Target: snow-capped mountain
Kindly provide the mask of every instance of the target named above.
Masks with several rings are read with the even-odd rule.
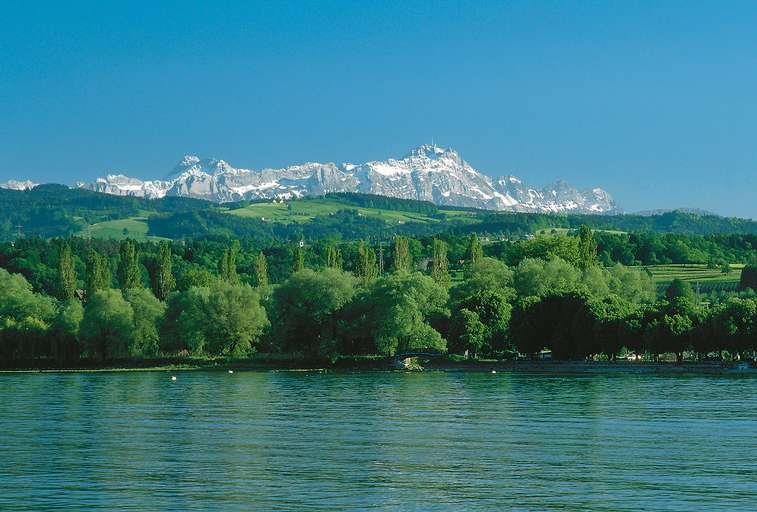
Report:
[[[400,198],[430,201],[440,205],[462,206],[511,211],[605,213],[617,209],[609,193],[599,188],[580,191],[561,181],[540,189],[529,186],[513,175],[494,179],[473,168],[454,150],[431,145],[421,145],[402,158],[367,162],[362,164],[306,163],[278,169],[253,170],[234,167],[222,160],[185,156],[167,176],[160,180],[143,181],[120,174],[111,174],[90,184],[80,183],[76,186],[106,193],[154,198],[169,196],[184,196],[220,202],[267,198],[291,198],[337,192],[360,192]]]
[[[19,190],[29,190],[37,186],[38,184],[28,180],[24,181],[9,180],[9,181],[0,184],[0,188],[4,189]]]

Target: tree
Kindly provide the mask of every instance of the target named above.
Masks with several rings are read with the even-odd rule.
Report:
[[[20,274],[11,274],[4,269],[0,268],[0,363],[17,359],[29,360],[42,356],[50,355],[49,329],[56,312],[56,301],[50,297],[32,292],[32,287],[26,279]]]
[[[367,338],[372,352],[390,356],[406,351],[424,351],[429,350],[442,352],[446,351],[446,342],[439,332],[432,327],[430,322],[437,316],[448,317],[446,289],[435,283],[430,277],[417,273],[408,274],[391,274],[376,280],[359,297],[347,315],[350,324],[348,331],[350,338]]]
[[[58,295],[60,299],[65,300],[74,299],[76,291],[77,277],[72,255],[70,244],[67,242],[63,242],[60,250],[58,270]]]
[[[483,257],[475,264],[466,266],[463,281],[451,290],[453,301],[458,301],[465,297],[469,297],[482,290],[497,290],[509,299],[514,297],[515,293],[513,289],[513,272],[502,262],[493,258]]]
[[[670,301],[681,298],[693,301],[695,297],[692,288],[690,284],[678,278],[674,278],[668,287],[665,292],[665,297]]]
[[[302,352],[310,356],[324,357],[336,354],[338,337],[337,328],[338,317],[342,308],[351,300],[354,294],[354,277],[339,270],[327,268],[319,273],[308,269],[293,274],[288,280],[275,290],[273,296],[272,329],[283,350],[293,352]]]
[[[538,296],[570,292],[578,289],[581,281],[582,275],[581,271],[563,260],[556,258],[546,261],[536,259],[526,258],[516,267],[513,278],[515,288],[519,297]]]
[[[476,355],[483,350],[489,353],[500,351],[508,348],[507,339],[512,310],[505,290],[494,288],[479,289],[471,295],[464,298],[458,302],[454,303],[454,310],[458,312],[464,310],[474,313],[483,326],[480,343],[475,346],[466,347]],[[458,330],[458,335],[462,332]]]
[[[256,256],[253,267],[254,273],[253,275],[254,279],[254,284],[259,288],[264,289],[268,287],[268,273],[266,257],[262,251]]]
[[[742,268],[740,279],[739,289],[743,290],[750,289],[757,291],[757,265],[749,264]]]
[[[376,278],[378,274],[378,270],[376,262],[376,255],[374,250],[366,245],[364,242],[360,241],[358,244],[356,253],[357,259],[355,265],[355,274],[362,284],[366,284]]]
[[[78,341],[80,326],[84,313],[84,309],[80,301],[73,299],[69,299],[61,304],[52,326],[52,342],[54,345],[51,351],[51,355],[61,364],[79,357],[80,352]]]
[[[477,236],[475,232],[470,235],[468,248],[466,256],[466,261],[469,265],[473,265],[477,263],[483,256],[483,248],[480,241]]]
[[[448,289],[450,285],[450,277],[448,269],[447,246],[444,241],[434,238],[432,251],[432,269],[431,273],[432,277],[436,283]]]
[[[206,288],[191,288],[187,293],[174,293],[169,297],[165,320],[161,329],[162,336],[161,340],[164,350],[175,351],[187,350],[195,354],[206,354],[240,357],[245,357],[254,353],[263,330],[269,324],[266,313],[260,302],[260,296],[257,290],[248,285],[232,285],[224,281],[218,281]]]
[[[111,277],[110,272],[106,258],[99,253],[95,249],[90,249],[88,255],[87,262],[86,285],[86,290],[87,298],[92,297],[96,292],[110,288]]]
[[[342,270],[343,264],[341,253],[336,245],[330,244],[326,250],[326,267],[338,270]]]
[[[395,236],[394,255],[394,268],[397,273],[405,273],[410,272],[412,265],[412,261],[409,249],[408,239],[400,236]]]
[[[184,262],[177,270],[176,288],[180,290],[185,291],[193,287],[208,287],[217,277],[207,269],[197,264],[188,262]]]
[[[239,242],[235,240],[230,247],[225,248],[219,263],[219,277],[223,280],[234,285],[239,284],[239,279],[237,271],[237,264],[236,262],[239,249]]]
[[[87,355],[102,360],[125,357],[130,355],[133,325],[133,310],[119,290],[106,289],[97,291],[89,297],[80,327],[80,335]]]
[[[126,239],[122,242],[120,248],[120,258],[117,273],[118,280],[121,290],[127,290],[133,288],[137,288],[142,286],[141,279],[141,274],[139,266],[139,259],[136,244],[133,240]]]
[[[456,311],[452,318],[452,336],[449,343],[449,351],[461,354],[466,353],[475,358],[486,342],[486,326],[481,322],[478,313],[464,308]]]
[[[175,279],[172,273],[172,253],[170,244],[166,241],[160,241],[158,248],[158,254],[154,262],[152,272],[152,289],[155,296],[160,300],[165,300],[169,294],[175,287]]]
[[[294,259],[293,272],[299,272],[305,268],[305,256],[304,247],[300,245],[295,247],[294,254]]]
[[[581,268],[585,269],[595,265],[597,261],[597,243],[594,238],[591,229],[583,223],[579,229],[578,237],[579,239],[579,259],[578,263]]]
[[[129,354],[134,357],[152,357],[157,355],[159,350],[159,324],[165,312],[165,305],[154,296],[149,290],[142,288],[131,288],[125,291],[125,298],[133,310],[133,322],[129,347]]]

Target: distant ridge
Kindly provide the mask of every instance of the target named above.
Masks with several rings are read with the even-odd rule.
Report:
[[[721,217],[721,215],[707,210],[696,208],[674,208],[670,209],[655,209],[636,212],[635,215],[644,216],[655,216],[670,213],[683,213],[700,216],[710,216]]]
[[[191,197],[220,203],[244,200],[321,196],[327,193],[350,192],[365,193],[397,198],[429,201],[439,205],[470,207],[503,211],[550,213],[612,213],[618,211],[612,196],[599,187],[580,191],[562,180],[542,188],[531,187],[515,175],[493,178],[477,170],[461,158],[457,151],[425,143],[402,157],[356,164],[348,163],[343,164],[308,162],[277,169],[254,170],[234,167],[224,160],[187,155],[164,178],[145,181],[119,173],[112,173],[91,183],[77,183],[78,187],[110,194],[154,198],[169,196]]]

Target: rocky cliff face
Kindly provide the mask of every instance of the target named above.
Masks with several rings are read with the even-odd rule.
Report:
[[[291,198],[335,192],[360,192],[400,198],[430,201],[440,205],[464,206],[498,210],[533,212],[562,212],[603,213],[615,211],[616,206],[610,194],[599,188],[580,191],[562,181],[540,189],[530,187],[514,175],[493,179],[470,166],[456,151],[432,145],[422,145],[401,158],[367,162],[362,164],[306,163],[279,169],[254,170],[235,168],[223,160],[185,156],[168,176],[161,180],[144,181],[118,174],[109,175],[91,184],[77,184],[81,187],[111,194],[140,196],[154,198],[169,196],[186,196],[220,202],[267,198]]]

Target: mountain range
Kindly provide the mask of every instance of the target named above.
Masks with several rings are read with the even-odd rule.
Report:
[[[542,188],[531,187],[519,178],[511,175],[493,178],[475,169],[454,150],[433,145],[420,145],[403,157],[357,164],[347,163],[342,164],[309,162],[277,169],[252,170],[234,167],[221,159],[205,159],[192,155],[185,156],[166,177],[156,180],[142,180],[119,173],[110,174],[91,183],[76,183],[77,187],[110,194],[155,198],[167,196],[183,196],[219,202],[313,196],[336,192],[355,192],[427,201],[440,205],[471,207],[504,211],[555,213],[611,213],[617,211],[617,206],[609,193],[600,188],[580,191],[562,180]],[[22,190],[33,187],[35,183],[12,181],[0,186]]]

